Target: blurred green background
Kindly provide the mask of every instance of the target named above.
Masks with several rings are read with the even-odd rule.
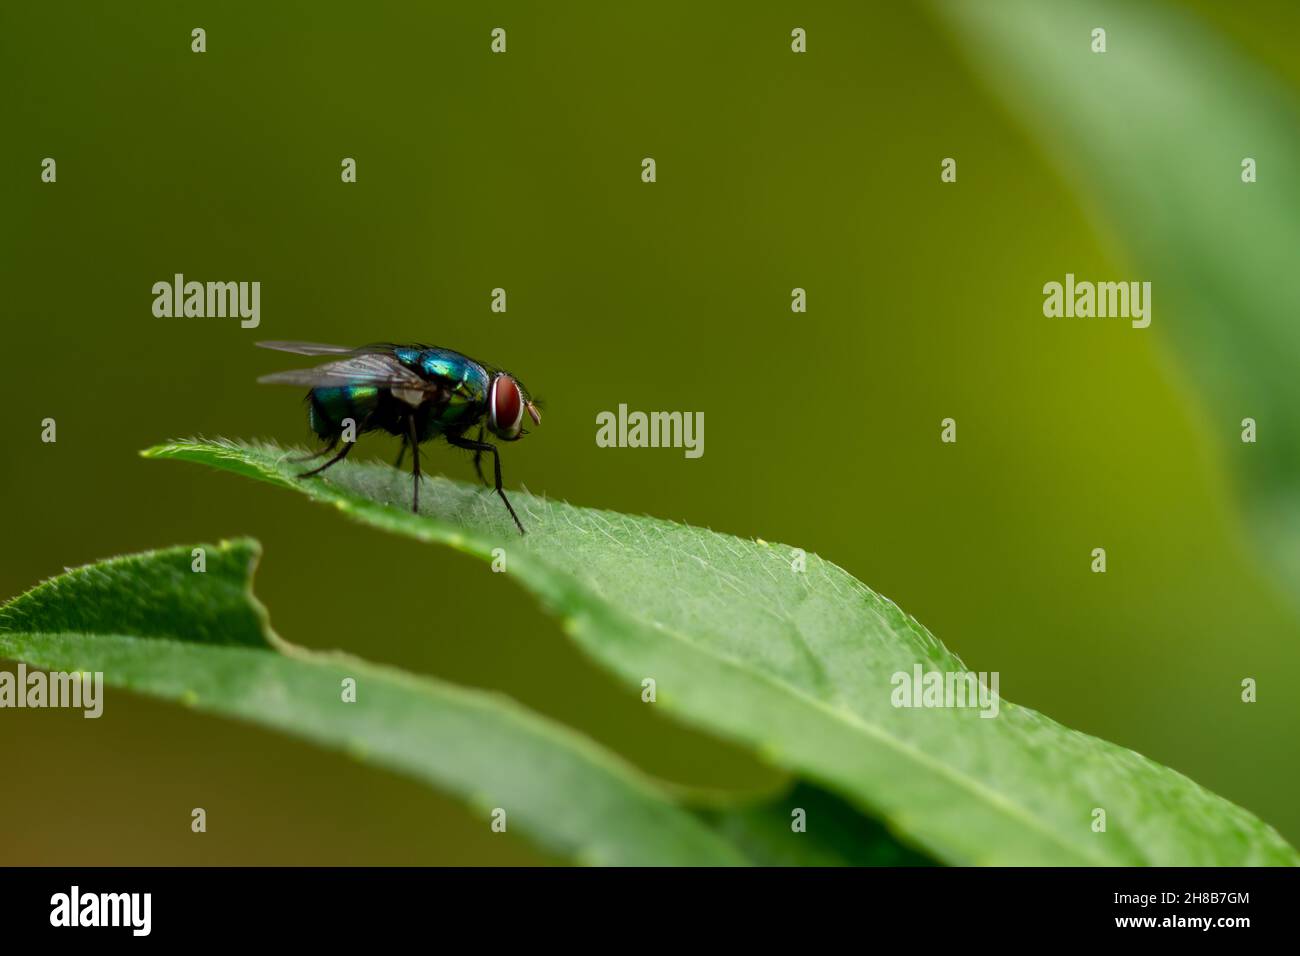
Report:
[[[589,734],[667,780],[742,789],[777,779],[749,756],[662,719],[587,663],[507,577],[461,555],[366,530],[297,497],[191,466],[138,459],[139,448],[189,435],[308,439],[300,395],[253,381],[294,361],[252,347],[256,339],[432,341],[513,369],[548,404],[542,428],[503,455],[507,483],[581,504],[661,516],[815,550],[900,604],[978,670],[1000,670],[1003,696],[1173,766],[1299,839],[1300,622],[1245,525],[1234,460],[1241,409],[1214,406],[1168,344],[1175,296],[1156,293],[1153,327],[1045,320],[1040,287],[1070,270],[1082,279],[1144,278],[1143,265],[1085,215],[1090,205],[974,75],[928,7],[908,4],[389,3],[5,4],[0,13],[4,145],[0,153],[4,547],[0,549],[0,597],[14,594],[61,569],[118,553],[249,533],[267,548],[256,588],[283,637],[506,693]],[[102,720],[59,711],[1,711],[0,864],[517,863],[543,860],[528,844],[415,784],[269,733],[111,691]],[[1292,89],[1300,80],[1285,43],[1300,15],[1281,3],[1212,4],[1193,4],[1228,41]],[[262,327],[248,331],[232,319],[154,318],[151,285],[180,271],[193,280],[261,280]],[[596,448],[595,415],[618,407],[704,411],[706,454]],[[469,458],[439,446],[425,466],[468,479]],[[391,459],[395,444],[372,436],[358,451]],[[1108,548],[1109,573],[1089,573],[1090,550]],[[1258,704],[1239,703],[1244,676],[1260,681]],[[939,184],[939,162],[958,158],[958,183]],[[959,443],[939,443],[939,421],[957,419]],[[208,834],[189,832],[193,806],[207,808]],[[790,53],[792,27],[807,29],[809,53]],[[491,54],[489,31],[508,30],[508,53]],[[791,314],[790,290],[807,289],[808,313]],[[342,158],[357,159],[358,183],[340,182]],[[44,417],[58,420],[58,443],[40,443]],[[57,159],[58,183],[39,181],[45,156]],[[508,292],[507,314],[488,311],[496,286]],[[658,182],[640,182],[644,156],[657,159]],[[190,52],[192,28],[207,30],[207,53]]]

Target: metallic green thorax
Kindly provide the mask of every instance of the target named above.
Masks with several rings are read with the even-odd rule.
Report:
[[[438,348],[415,349],[411,348],[397,348],[394,354],[400,362],[427,380],[440,381],[445,385],[445,405],[440,409],[431,409],[430,423],[442,426],[429,432],[430,436],[448,427],[471,423],[481,417],[486,407],[490,384],[489,374],[480,364],[457,352]]]

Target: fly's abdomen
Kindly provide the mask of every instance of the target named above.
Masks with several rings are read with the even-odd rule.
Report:
[[[315,434],[324,439],[336,436],[343,430],[345,420],[350,419],[354,422],[358,433],[368,430],[370,421],[380,404],[381,395],[378,386],[357,386],[320,387],[313,389],[308,398],[310,426]]]

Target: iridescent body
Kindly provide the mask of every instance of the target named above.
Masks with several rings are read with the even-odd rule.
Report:
[[[503,491],[498,448],[482,438],[485,429],[502,440],[513,441],[528,433],[521,427],[525,411],[536,425],[541,416],[522,384],[508,372],[483,364],[453,350],[423,345],[373,345],[354,349],[309,343],[269,342],[258,345],[299,354],[334,356],[334,360],[313,368],[288,371],[262,377],[259,381],[309,386],[307,397],[310,427],[326,445],[314,458],[330,452],[343,440],[344,448],[323,466],[301,476],[316,475],[347,456],[357,435],[380,429],[403,439],[399,465],[408,447],[413,453],[414,491],[412,508],[418,512],[420,444],[440,436],[454,446],[475,451],[475,467],[482,478],[481,455],[493,454],[497,491],[522,533],[524,529]],[[478,438],[470,439],[464,433],[477,426]]]
[[[327,441],[341,434],[344,419],[355,421],[357,434],[380,429],[404,439],[408,433],[407,415],[415,414],[418,440],[424,442],[450,431],[459,433],[476,424],[484,417],[491,381],[487,368],[459,353],[439,348],[395,347],[392,355],[403,366],[429,382],[441,385],[436,394],[415,393],[415,405],[401,397],[406,390],[365,384],[316,386],[308,394],[309,422],[315,435]]]

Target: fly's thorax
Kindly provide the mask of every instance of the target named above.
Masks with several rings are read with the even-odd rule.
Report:
[[[440,431],[471,423],[483,417],[490,386],[490,379],[486,370],[478,363],[459,353],[443,349],[430,348],[420,352],[413,367],[423,379],[440,383],[440,387],[429,414],[429,423]]]
[[[441,382],[457,403],[482,405],[486,400],[490,384],[489,375],[482,365],[463,355],[449,350],[432,348],[421,351],[414,370],[427,380]]]

